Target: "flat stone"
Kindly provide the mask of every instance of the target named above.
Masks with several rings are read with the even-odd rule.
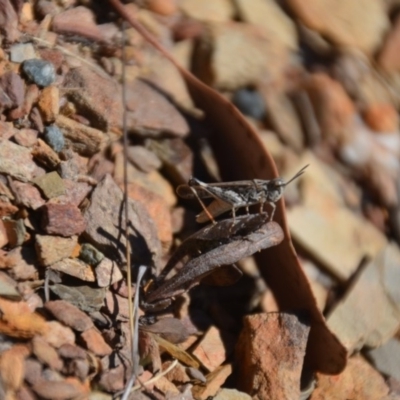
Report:
[[[51,346],[42,338],[39,336],[35,336],[32,341],[32,350],[34,354],[38,359],[38,360],[47,365],[51,368],[57,371],[61,370],[63,366],[63,363],[56,350]]]
[[[167,204],[171,207],[177,203],[177,197],[174,189],[170,182],[158,171],[155,170],[149,173],[144,173],[138,170],[132,165],[128,163],[128,183],[131,183],[142,186],[146,189],[162,197]],[[121,188],[123,182],[123,155],[118,153],[115,159],[114,178]],[[179,169],[178,165],[177,169]]]
[[[144,172],[150,172],[158,169],[161,167],[162,163],[155,153],[143,146],[129,146],[127,150],[129,160],[135,167]]]
[[[389,19],[384,4],[373,0],[364,1],[362,5],[356,2],[348,2],[338,3],[332,0],[316,1],[290,0],[287,5],[293,13],[308,27],[315,30],[334,43],[339,47],[345,47],[356,48],[368,54],[372,54],[380,44],[383,37],[390,25]]]
[[[82,348],[74,344],[65,344],[58,348],[58,352],[61,357],[68,359],[77,359],[75,358],[85,359],[87,356],[87,352]]]
[[[379,372],[385,376],[388,376],[400,381],[400,367],[398,362],[400,355],[400,340],[397,338],[392,338],[386,343],[382,346],[378,348],[371,350],[367,352],[367,356],[374,366]]]
[[[20,300],[21,300],[21,296],[19,292],[18,292],[16,288],[17,286],[17,282],[15,281],[10,277],[6,274],[4,272],[0,271],[0,296],[2,296],[9,299]]]
[[[201,44],[197,47],[196,60],[193,66],[193,70],[206,83],[223,90],[234,91],[247,86],[258,86],[261,81],[282,81],[282,75],[289,65],[293,66],[294,60],[288,47],[280,41],[276,41],[258,26],[236,22],[223,23],[211,23],[201,38]]]
[[[26,60],[30,59],[37,58],[37,55],[35,51],[34,47],[32,43],[18,43],[11,46],[10,51],[10,60],[13,62],[17,63],[21,63]]]
[[[83,339],[88,349],[94,353],[94,354],[102,357],[108,355],[112,353],[112,349],[105,341],[101,335],[96,328],[90,328],[81,334],[81,338]]]
[[[67,238],[56,236],[51,236],[35,234],[35,246],[41,265],[48,266],[52,264],[65,258],[70,257],[73,251],[77,244],[77,236],[74,236]]]
[[[37,131],[33,129],[20,129],[15,133],[14,138],[17,143],[18,144],[25,147],[32,147],[36,144],[38,136],[38,131]]]
[[[144,80],[137,79],[127,87],[128,128],[138,134],[147,136],[156,137],[166,133],[172,135],[182,137],[186,136],[189,132],[189,126],[185,119],[171,102],[155,88]]]
[[[341,399],[361,399],[366,400],[385,399],[389,392],[389,390],[384,381],[383,377],[370,365],[360,356],[349,358],[346,369],[341,374],[332,376],[317,374],[317,383],[316,388],[311,395],[310,400]]]
[[[364,345],[372,348],[379,347],[393,336],[400,326],[400,297],[398,291],[400,283],[400,276],[398,268],[400,261],[400,250],[396,244],[389,244],[370,261],[359,274],[343,298],[328,316],[328,326],[349,351],[360,350]]]
[[[337,173],[318,161],[315,157],[310,155],[304,159],[304,163],[312,162],[313,167],[301,178],[302,186],[303,205],[293,207],[287,212],[289,225],[293,239],[309,252],[322,265],[340,280],[346,281],[356,271],[365,256],[374,257],[386,246],[387,238],[367,220],[350,211],[346,205],[344,199],[339,195],[341,186],[333,183],[339,180]],[[318,197],[314,194],[318,191]]]
[[[128,197],[139,202],[144,206],[156,225],[159,239],[165,248],[169,248],[172,241],[172,225],[170,209],[164,198],[150,191],[139,185],[132,184],[128,184]]]
[[[53,235],[59,235],[65,237],[76,235],[78,235],[84,231],[86,227],[85,221],[78,207],[70,204],[53,204],[49,203],[42,207],[42,219],[41,224],[46,233]]]
[[[188,181],[193,174],[193,153],[188,145],[180,138],[175,139],[149,140],[147,142],[148,147],[162,160],[164,168],[166,169],[169,175],[175,177],[176,180],[181,181]]]
[[[56,171],[54,171],[37,178],[33,181],[41,190],[48,199],[59,196],[64,194],[65,189],[62,178],[58,174]]]
[[[11,107],[14,108],[19,107],[23,104],[25,95],[25,88],[24,83],[20,76],[12,71],[10,71],[3,74],[0,78],[0,88],[6,93],[8,97],[11,101]]]
[[[48,123],[54,122],[59,112],[59,89],[55,86],[49,86],[44,88],[41,93],[38,102],[38,107],[42,114],[43,120]]]
[[[250,400],[253,398],[247,394],[243,392],[239,392],[238,390],[234,389],[230,389],[222,388],[217,394],[214,398],[213,400]]]
[[[48,203],[53,204],[73,205],[78,207],[91,191],[93,186],[85,182],[77,182],[67,179],[63,179],[65,190],[64,194],[51,199],[50,199]]]
[[[74,333],[72,329],[57,321],[46,321],[46,327],[45,331],[42,335],[46,341],[48,343],[55,348],[60,348],[61,346],[74,344],[76,339]]]
[[[96,280],[99,287],[107,287],[123,279],[122,274],[116,262],[113,261],[107,258],[103,258],[103,260],[96,266],[95,270]]]
[[[37,395],[46,400],[67,400],[73,398],[86,398],[87,394],[83,387],[74,384],[69,381],[48,381],[43,379],[33,385],[32,389]]]
[[[64,34],[73,34],[80,31],[85,31],[88,36],[97,38],[101,39],[102,35],[100,30],[97,25],[95,20],[95,16],[92,10],[86,7],[82,6],[77,6],[56,14],[53,19],[52,26],[52,30],[57,33]]]
[[[234,8],[232,4],[229,0],[206,0],[199,2],[195,0],[183,0],[179,2],[179,6],[183,13],[192,18],[195,19],[206,22],[226,22],[232,19],[235,13]]]
[[[33,180],[37,171],[37,165],[33,162],[30,150],[22,146],[13,143],[7,140],[0,141],[0,173],[8,175],[21,181],[26,182]]]
[[[66,301],[62,300],[58,300],[54,301],[50,301],[45,303],[45,308],[51,312],[56,319],[73,329],[77,331],[82,332],[93,327],[93,323],[89,316],[80,310],[75,306]]]
[[[226,348],[226,342],[221,338],[225,336],[216,327],[212,326],[207,331],[201,340],[192,353],[203,365],[208,371],[213,371],[223,363],[226,359],[232,349]]]
[[[277,313],[247,315],[244,320],[244,325],[236,347],[239,383],[238,381],[238,389],[250,394],[253,399],[266,399],[270,398],[295,399],[300,398],[300,381],[310,326],[301,322],[297,316],[291,314]]]
[[[216,369],[206,376],[207,382],[206,384],[196,385],[193,387],[192,391],[195,398],[201,400],[206,400],[211,397],[213,398],[217,393],[225,382],[228,377],[232,374],[232,364],[226,364]]]
[[[105,133],[113,127],[118,127],[121,123],[123,110],[121,100],[121,93],[119,85],[113,80],[108,77],[101,76],[88,67],[78,67],[70,70],[64,78],[63,87],[66,91],[66,93],[77,106],[79,112],[91,121],[91,126],[103,130]]]
[[[20,204],[28,208],[35,210],[44,205],[45,201],[42,197],[38,189],[34,186],[30,184],[17,181],[12,181],[12,189],[16,199],[17,204]]]
[[[88,312],[98,311],[104,304],[104,299],[106,295],[106,290],[103,288],[97,289],[86,286],[71,287],[64,285],[58,284],[50,285],[51,291],[64,300],[74,305],[83,311]]]
[[[41,87],[45,87],[50,85],[54,82],[56,77],[55,70],[53,64],[47,61],[38,59],[30,59],[24,61],[22,65],[22,69],[29,79],[36,84]]]
[[[235,0],[235,4],[238,10],[240,20],[260,27],[274,40],[281,42],[289,48],[295,50],[298,48],[296,26],[293,20],[289,18],[287,14],[283,10],[274,0]],[[265,18],[266,14],[270,17]]]
[[[2,28],[5,38],[11,43],[17,41],[21,34],[18,29],[19,19],[17,12],[12,3],[7,1],[3,1],[1,10]]]
[[[73,276],[84,281],[90,282],[94,282],[96,280],[94,272],[92,267],[84,263],[78,259],[66,258],[55,263],[50,266],[51,269],[57,271],[62,272],[65,274]]]
[[[15,206],[8,201],[0,201],[0,217],[11,216],[19,211],[19,208]]]
[[[119,227],[124,225],[124,214],[121,207],[123,199],[122,192],[112,178],[107,175],[97,186],[92,193],[90,206],[85,210],[84,217],[87,223],[87,227],[85,233],[96,246],[101,251],[111,259],[125,260],[124,243],[124,236]],[[157,231],[155,226],[144,207],[138,202],[129,201],[130,227],[130,243],[132,255],[132,262],[149,265],[158,265],[161,254],[161,247],[157,237]]]
[[[3,221],[4,227],[7,235],[8,243],[9,247],[13,248],[19,246],[23,244],[27,238],[27,234],[26,229],[24,223],[22,219],[18,219],[5,218]]]

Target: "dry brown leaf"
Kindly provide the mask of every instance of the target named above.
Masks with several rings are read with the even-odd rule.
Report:
[[[270,154],[265,150],[259,137],[240,112],[228,101],[215,91],[205,85],[185,69],[181,67],[167,51],[140,25],[118,0],[108,0],[118,13],[132,25],[144,38],[156,48],[170,61],[176,66],[186,83],[191,96],[196,106],[205,112],[205,120],[213,129],[214,134],[210,138],[211,144],[220,168],[221,175],[225,180],[254,179],[270,179],[278,177],[276,166]],[[307,310],[310,315],[311,329],[305,359],[306,367],[328,374],[336,374],[342,371],[346,364],[347,352],[337,338],[329,330],[321,313],[318,309],[306,277],[301,268],[291,241],[290,233],[286,222],[284,202],[282,198],[278,203],[275,219],[282,227],[285,233],[285,240],[279,245],[260,252],[256,257],[261,274],[273,291],[281,311],[294,310]]]

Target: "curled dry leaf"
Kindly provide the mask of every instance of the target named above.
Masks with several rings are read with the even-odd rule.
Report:
[[[222,177],[227,181],[249,179],[270,179],[279,177],[274,161],[271,156],[263,146],[259,137],[240,112],[228,101],[215,91],[202,83],[189,72],[178,64],[175,60],[126,10],[118,0],[108,0],[118,13],[125,19],[150,43],[155,47],[170,61],[176,66],[186,83],[196,106],[205,112],[205,120],[213,129],[214,134],[210,136],[211,145],[218,161]],[[327,374],[336,374],[343,370],[346,364],[346,350],[339,341],[326,326],[323,316],[318,309],[307,280],[301,268],[292,244],[285,216],[285,206],[282,198],[278,203],[275,220],[284,230],[285,238],[279,246],[274,246],[257,254],[256,259],[261,273],[273,292],[281,310],[307,310],[311,320],[311,329],[305,357],[305,366]]]

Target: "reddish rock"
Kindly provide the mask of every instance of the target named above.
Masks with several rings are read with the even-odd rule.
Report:
[[[61,357],[69,359],[73,359],[77,358],[84,359],[87,357],[87,353],[85,350],[78,346],[74,344],[65,344],[58,348],[58,352]]]
[[[45,308],[51,312],[54,316],[57,319],[73,329],[82,332],[93,327],[93,323],[91,319],[83,312],[73,305],[65,301],[60,300],[45,302]]]
[[[189,127],[186,121],[174,105],[170,101],[151,85],[144,81],[137,79],[127,87],[128,129],[133,130],[140,134],[153,136],[156,137],[163,133],[167,133],[175,136],[184,137],[189,133]]]
[[[113,261],[107,258],[105,258],[96,266],[95,271],[97,283],[99,287],[107,287],[123,279],[122,274],[116,262]]]
[[[35,336],[32,341],[32,350],[34,354],[38,359],[38,360],[47,365],[52,369],[59,371],[63,368],[63,363],[58,354],[56,350],[51,346],[40,336]]]
[[[75,34],[84,33],[84,37],[90,37],[94,40],[102,40],[102,36],[100,31],[96,24],[94,15],[91,9],[82,6],[76,6],[66,10],[54,16],[52,23],[52,30],[57,33],[64,34]]]
[[[78,235],[84,231],[86,227],[85,221],[78,207],[68,204],[47,204],[41,209],[43,210],[42,217],[42,226],[46,233],[54,235],[58,235],[66,237]]]
[[[223,336],[220,331],[220,330],[213,326],[207,330],[201,341],[192,352],[195,357],[210,371],[213,371],[225,361],[228,355],[232,348],[227,348],[225,340],[223,340]],[[232,346],[232,343],[229,344]]]
[[[339,375],[332,376],[317,374],[317,383],[316,387],[309,400],[324,400],[347,399],[358,399],[369,400],[382,399],[389,394],[389,389],[385,383],[383,377],[369,364],[359,355],[348,360],[347,368]]]
[[[172,241],[172,225],[170,208],[162,197],[154,193],[139,185],[132,184],[128,184],[128,196],[132,199],[137,201],[143,204],[151,217],[154,221],[157,227],[158,237],[166,249],[169,248]]]
[[[112,369],[108,369],[102,372],[99,382],[100,386],[104,389],[109,392],[114,392],[119,391],[124,389],[125,385],[125,367],[121,364],[117,367]]]
[[[156,13],[163,15],[169,15],[174,14],[177,10],[176,0],[147,0],[145,4],[146,7],[150,10]]]
[[[46,201],[42,197],[39,190],[34,186],[30,184],[17,181],[13,181],[11,185],[13,193],[16,199],[17,204],[20,204],[28,208],[35,210],[44,205]]]
[[[77,244],[77,237],[75,236],[69,238],[65,238],[57,236],[37,235],[36,234],[35,239],[36,239],[35,246],[39,259],[42,265],[48,266],[64,258],[70,257],[74,249]]]
[[[251,395],[253,399],[298,399],[300,395],[300,382],[305,353],[310,327],[300,322],[296,315],[277,313],[258,314],[245,317],[244,326],[237,344],[237,364],[239,381],[238,388]]]
[[[96,328],[90,328],[81,334],[81,338],[83,339],[85,343],[87,348],[95,354],[102,357],[108,355],[112,353],[112,348],[107,344],[102,336]]]
[[[21,106],[23,103],[25,95],[25,89],[23,81],[19,75],[12,71],[4,73],[0,78],[0,88],[3,89],[11,101],[11,107],[13,108]]]
[[[15,133],[14,138],[17,143],[22,146],[27,147],[33,147],[37,142],[38,131],[37,131],[33,129],[20,129]]]
[[[17,207],[12,204],[8,202],[2,201],[0,201],[0,217],[10,216],[14,214],[19,210],[18,207]]]
[[[324,73],[315,73],[307,81],[305,85],[316,113],[317,118],[321,126],[321,130],[328,140],[335,142],[342,142],[348,140],[349,130],[352,126],[353,119],[355,114],[355,107],[351,99],[344,89],[341,84],[334,80]]]
[[[83,182],[78,182],[72,181],[68,179],[63,179],[64,189],[65,187],[65,193],[55,198],[49,200],[49,203],[64,204],[70,204],[78,207],[91,191],[93,187],[89,183]]]
[[[86,116],[91,115],[90,119],[93,127],[106,131],[110,130],[111,127],[120,126],[122,119],[123,108],[122,107],[120,89],[116,82],[107,77],[101,76],[91,68],[87,67],[78,67],[70,70],[65,76],[63,86],[71,100],[77,105],[78,109],[91,110],[85,113]],[[79,90],[75,89],[79,86]]]
[[[75,335],[72,329],[57,321],[48,321],[46,324],[46,329],[42,336],[45,338],[46,342],[53,346],[53,347],[58,348],[66,344],[75,344]]]
[[[365,121],[373,131],[379,132],[390,133],[390,132],[397,133],[399,128],[399,117],[398,113],[396,109],[393,105],[389,104],[370,104],[364,111],[363,116]]]
[[[32,389],[37,395],[46,400],[67,400],[73,398],[87,398],[87,393],[83,389],[83,387],[77,385],[71,382],[65,381],[48,381],[42,380],[33,385]]]
[[[38,163],[42,165],[46,168],[53,170],[60,164],[60,160],[57,153],[46,143],[42,139],[38,139],[32,150],[32,154],[34,158],[38,161]],[[55,171],[52,173],[56,173]]]
[[[24,147],[18,145],[7,140],[1,142],[0,151],[0,172],[11,176],[23,182],[32,181],[38,169],[37,165],[33,162],[30,150]]]
[[[93,267],[89,265],[78,259],[70,258],[65,258],[51,265],[50,268],[53,270],[61,272],[68,275],[73,276],[84,281],[89,282],[95,282],[95,277]]]

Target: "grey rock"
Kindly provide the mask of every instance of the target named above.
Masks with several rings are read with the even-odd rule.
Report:
[[[58,153],[59,152],[64,148],[65,144],[65,140],[63,134],[59,128],[55,125],[51,125],[46,127],[45,126],[44,138],[47,143],[52,149]]]
[[[92,245],[88,243],[83,243],[85,244],[82,244],[81,250],[79,255],[80,259],[90,265],[95,266],[100,263],[103,259],[105,255],[98,250]]]
[[[54,67],[52,63],[44,60],[36,59],[31,59],[25,61],[22,66],[24,72],[31,81],[35,83],[39,86],[44,87],[51,85],[55,80],[56,76]]]
[[[101,289],[93,288],[86,286],[82,286],[72,287],[60,284],[55,284],[50,286],[50,290],[60,298],[69,302],[77,307],[81,310],[89,313],[100,310],[104,303],[104,299],[106,294],[106,289],[102,288]]]

